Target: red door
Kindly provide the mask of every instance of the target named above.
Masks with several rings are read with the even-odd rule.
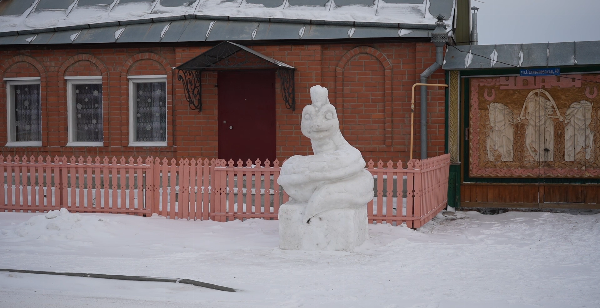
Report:
[[[219,158],[228,160],[233,159],[236,163],[238,159],[255,161],[257,158],[263,161],[268,158],[272,162],[276,157],[276,146],[275,142],[276,132],[275,109],[275,71],[264,71],[248,70],[246,71],[219,71],[218,76],[218,117],[219,121],[218,138],[218,144]]]

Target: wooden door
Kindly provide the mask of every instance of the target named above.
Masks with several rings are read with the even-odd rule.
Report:
[[[219,158],[228,160],[232,159],[237,162],[238,158],[246,162],[249,158],[254,162],[257,158],[263,161],[268,158],[272,162],[276,157],[276,146],[275,142],[276,132],[275,105],[275,71],[266,71],[248,70],[246,71],[219,71],[217,80],[218,92],[218,117],[219,121],[218,132],[218,152]]]

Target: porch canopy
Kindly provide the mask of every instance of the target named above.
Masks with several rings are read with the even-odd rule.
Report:
[[[281,90],[283,99],[288,109],[295,110],[295,89],[294,74],[295,68],[282,62],[266,56],[245,46],[231,42],[225,41],[177,67],[178,71],[178,80],[183,83],[186,97],[191,109],[201,111],[202,107],[201,90],[201,75],[203,71],[237,70],[256,69],[269,69],[276,70],[277,75],[281,81]]]

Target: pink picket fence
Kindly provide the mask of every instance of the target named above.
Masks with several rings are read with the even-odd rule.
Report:
[[[136,158],[89,158],[12,157],[0,157],[0,211],[42,212],[63,208],[73,212],[120,213],[149,216],[155,213],[173,219],[228,221],[252,218],[277,219],[279,207],[290,199],[282,187],[277,184],[280,168],[279,161],[239,161],[182,159]],[[424,160],[412,160],[404,166],[402,162],[389,162],[384,166],[383,162],[368,162],[368,169],[375,177],[375,199],[368,204],[368,215],[371,223],[386,223],[397,225],[405,222],[408,227],[419,228],[447,206],[447,195],[449,164],[449,154]]]
[[[375,195],[374,200],[368,203],[367,210],[370,223],[385,223],[397,225],[403,223],[412,228],[418,228],[430,220],[447,206],[447,199],[450,159],[449,153],[439,156],[423,160],[411,160],[403,167],[403,162],[399,161],[395,164],[390,160],[386,165],[380,160],[376,166],[371,160],[368,164],[368,170],[375,176]]]
[[[116,158],[71,158],[29,157],[4,157],[0,155],[0,189],[0,210],[9,211],[16,211],[43,212],[63,208],[76,212],[97,212],[139,214],[151,215],[151,208],[146,206],[145,194],[148,186],[152,186],[152,178],[148,176],[151,172],[151,160]]]

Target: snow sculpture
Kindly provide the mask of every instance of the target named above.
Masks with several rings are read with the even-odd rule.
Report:
[[[280,249],[323,250],[351,250],[362,243],[367,237],[367,217],[366,204],[373,199],[373,176],[365,168],[365,162],[359,150],[351,146],[344,138],[341,133],[335,107],[328,101],[328,89],[317,85],[310,89],[312,104],[305,107],[302,113],[301,129],[303,134],[311,140],[314,155],[303,156],[295,155],[283,163],[278,180],[290,197],[289,201],[281,206],[279,214]]]
[[[527,119],[525,139],[527,149],[535,161],[553,161],[554,147],[554,123],[553,118],[557,118],[562,122],[562,117],[553,99],[547,91],[541,89],[537,89],[530,92],[525,101],[520,115],[518,121]],[[547,98],[540,96],[542,92]]]
[[[501,152],[501,161],[513,161],[514,122],[513,113],[506,105],[499,103],[490,103],[489,107],[489,119],[490,129],[487,141],[488,160],[494,161],[494,155],[495,151]]]
[[[574,161],[577,153],[583,149],[585,149],[585,157],[588,161],[592,158],[593,142],[593,133],[590,129],[589,126],[591,122],[592,104],[587,101],[580,101],[572,104],[567,111],[565,117],[565,121],[566,125],[565,130],[565,161]]]

